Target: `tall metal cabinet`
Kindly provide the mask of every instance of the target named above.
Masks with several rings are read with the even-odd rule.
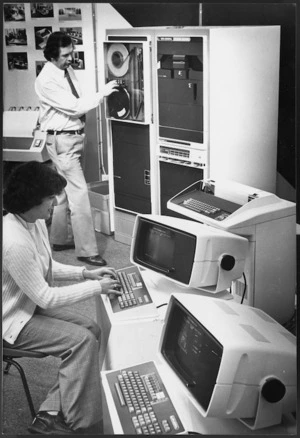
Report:
[[[114,195],[115,205],[121,209],[143,213],[151,213],[150,178],[150,155],[149,132],[148,126],[133,124],[126,124],[115,121],[111,124],[112,130],[113,158],[114,180]]]
[[[108,144],[109,178],[112,221],[118,216],[133,218],[136,213],[175,214],[167,210],[166,203],[169,198],[187,186],[202,178],[227,178],[271,192],[275,192],[276,177],[280,26],[238,26],[234,27],[199,27],[167,28],[157,27],[108,30],[104,44],[105,82],[117,79],[120,91],[107,98],[105,107]],[[122,221],[116,221],[118,227],[122,227]]]

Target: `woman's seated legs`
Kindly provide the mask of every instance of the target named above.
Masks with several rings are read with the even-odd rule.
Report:
[[[46,399],[40,407],[40,411],[61,411],[68,426],[75,430],[88,428],[102,419],[102,402],[99,361],[100,328],[93,320],[64,308],[47,310],[38,308],[34,315],[21,331],[15,343],[16,347],[35,350],[60,358],[61,362],[59,367],[57,380],[48,393]]]

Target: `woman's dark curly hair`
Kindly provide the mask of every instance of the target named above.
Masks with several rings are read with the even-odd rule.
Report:
[[[61,47],[68,47],[69,45],[73,45],[73,43],[71,37],[67,34],[63,32],[57,31],[58,32],[54,32],[48,37],[46,45],[44,51],[44,57],[50,62],[52,58],[56,60],[58,59]]]
[[[67,180],[48,165],[48,164],[35,161],[31,161],[26,163],[19,165],[13,169],[6,182],[3,195],[3,206],[6,211],[15,214],[25,213],[32,208],[41,204],[44,198],[54,195],[59,195],[67,184]]]

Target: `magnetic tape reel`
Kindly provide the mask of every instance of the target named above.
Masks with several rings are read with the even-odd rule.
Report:
[[[109,46],[107,53],[107,65],[111,73],[116,77],[121,77],[125,75],[128,71],[129,67],[130,55],[127,49],[123,44],[116,43]]]
[[[107,101],[108,106],[110,115],[115,118],[123,119],[127,118],[130,113],[130,96],[126,88],[122,86],[120,86],[116,89],[119,91],[114,92],[108,96]]]

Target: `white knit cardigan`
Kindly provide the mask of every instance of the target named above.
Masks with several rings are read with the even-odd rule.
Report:
[[[43,264],[35,242],[20,217],[8,213],[3,219],[3,260],[2,301],[3,317],[2,328],[3,338],[12,345],[22,329],[32,316],[37,305],[44,309],[58,307],[84,300],[101,293],[101,286],[98,280],[90,280],[84,281],[83,272],[85,268],[58,263],[52,259],[47,229],[44,220],[35,221],[36,231],[40,235],[49,253],[50,258],[49,272],[45,279],[43,271]],[[51,284],[57,280],[67,280],[76,281],[71,285],[55,287]]]

